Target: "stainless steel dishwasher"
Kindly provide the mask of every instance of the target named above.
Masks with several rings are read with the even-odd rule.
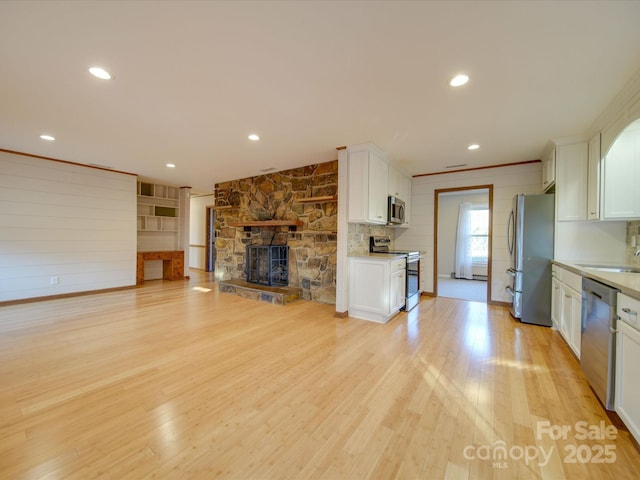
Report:
[[[607,410],[613,410],[614,406],[616,341],[617,317],[616,310],[618,289],[606,285],[589,278],[584,277],[582,283],[582,321],[580,365],[583,372],[587,378],[591,387]]]

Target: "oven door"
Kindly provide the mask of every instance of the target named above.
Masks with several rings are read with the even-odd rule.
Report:
[[[406,298],[404,310],[409,311],[418,304],[420,293],[419,295],[420,281],[420,261],[419,257],[412,258],[407,258],[406,287]]]

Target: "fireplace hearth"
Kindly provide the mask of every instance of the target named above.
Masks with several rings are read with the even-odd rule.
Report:
[[[272,286],[288,286],[288,246],[276,246],[248,245],[246,248],[246,274],[247,282],[261,285]]]

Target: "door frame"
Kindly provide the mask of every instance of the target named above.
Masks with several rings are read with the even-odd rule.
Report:
[[[211,272],[215,271],[215,258],[216,256],[215,247],[212,248],[212,245],[215,241],[215,210],[214,206],[206,206],[205,209],[206,214],[205,225],[205,272]]]
[[[487,294],[486,303],[491,303],[492,264],[493,224],[493,184],[487,184],[483,185],[479,185],[438,189],[434,190],[434,257],[433,280],[433,296],[438,297],[438,239],[439,205],[439,194],[446,193],[470,190],[488,190],[489,221],[488,236]]]

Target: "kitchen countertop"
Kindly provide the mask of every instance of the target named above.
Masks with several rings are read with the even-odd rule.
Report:
[[[587,277],[610,286],[617,288],[623,293],[640,300],[640,273],[622,272],[606,272],[582,266],[572,261],[556,260],[552,260],[552,263],[575,273],[583,277]]]
[[[350,255],[349,258],[364,258],[382,260],[390,260],[398,258],[406,258],[406,254],[379,253],[365,253],[367,254],[362,254]]]

